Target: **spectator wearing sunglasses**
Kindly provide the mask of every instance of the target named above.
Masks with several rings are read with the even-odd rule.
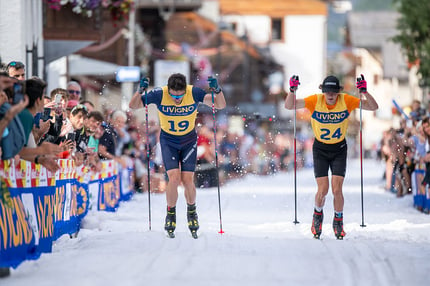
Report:
[[[79,83],[75,81],[71,81],[67,83],[67,88],[66,88],[69,94],[69,100],[75,100],[79,102],[81,97],[81,87]]]
[[[25,66],[22,62],[16,61],[11,61],[7,66],[6,70],[9,76],[15,78],[19,80],[25,80]]]
[[[178,186],[182,183],[185,189],[184,193],[187,205],[187,212],[188,226],[193,235],[196,233],[199,227],[196,209],[196,188],[194,182],[194,176],[197,158],[197,136],[195,125],[198,107],[200,103],[219,109],[223,109],[226,105],[224,95],[215,78],[211,77],[208,79],[209,85],[209,92],[197,87],[187,84],[185,75],[178,73],[170,75],[166,86],[157,88],[146,93],[145,90],[149,84],[149,80],[145,78],[141,80],[140,89],[133,96],[129,104],[130,109],[136,109],[144,107],[147,104],[154,104],[157,106],[161,129],[160,138],[160,142],[164,166],[167,172],[168,177],[168,181],[166,189],[167,213],[165,224],[165,229],[172,238],[176,225],[176,205],[178,197]]]

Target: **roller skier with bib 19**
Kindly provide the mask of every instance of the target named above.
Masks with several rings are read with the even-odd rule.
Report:
[[[216,109],[223,109],[226,105],[224,95],[215,78],[211,77],[208,79],[209,85],[209,89],[214,92],[214,102],[212,102],[212,92],[208,93],[203,89],[187,84],[185,75],[178,73],[174,73],[168,78],[168,82],[166,86],[156,88],[148,92],[146,90],[149,84],[149,79],[145,78],[141,79],[140,89],[133,96],[129,104],[130,109],[137,109],[151,103],[157,106],[161,129],[160,138],[160,142],[162,153],[163,163],[167,173],[168,179],[166,190],[167,212],[165,223],[165,229],[170,237],[174,237],[174,231],[176,227],[176,205],[178,197],[178,187],[182,182],[184,189],[184,193],[187,205],[187,214],[188,226],[194,238],[197,238],[197,231],[199,226],[196,208],[196,188],[194,182],[194,176],[197,158],[197,134],[195,128],[195,122],[197,115],[197,109],[200,102],[209,106],[213,104]]]
[[[343,88],[335,76],[327,76],[319,87],[323,92],[308,96],[303,99],[296,99],[295,94],[299,84],[299,77],[295,75],[290,78],[290,91],[285,100],[285,108],[289,109],[298,108],[305,108],[309,110],[311,114],[311,124],[315,139],[313,145],[313,152],[314,174],[317,184],[317,192],[315,196],[315,203],[311,230],[315,238],[319,238],[322,231],[324,202],[329,190],[329,182],[328,171],[331,170],[331,187],[333,195],[334,212],[333,225],[334,233],[337,239],[342,239],[346,234],[343,228],[343,214],[344,200],[342,188],[346,171],[347,153],[347,144],[345,137],[348,126],[348,118],[353,110],[360,107],[360,98],[341,92]],[[357,80],[356,84],[361,98],[361,109],[373,111],[378,109],[378,105],[372,95],[367,92],[367,83],[362,74]]]

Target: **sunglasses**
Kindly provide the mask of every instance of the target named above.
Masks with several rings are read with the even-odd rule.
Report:
[[[8,68],[12,67],[16,69],[21,69],[25,67],[25,65],[21,62],[17,61],[13,61],[11,62],[7,65],[7,69],[10,69]]]
[[[71,113],[74,113],[75,111],[84,110],[86,112],[87,112],[87,108],[86,106],[82,104],[79,104],[74,107],[73,108],[71,111]]]
[[[69,95],[70,94],[74,94],[79,95],[81,94],[81,91],[75,90],[68,90]]]
[[[183,94],[179,95],[174,95],[169,92],[169,95],[174,99],[178,100],[184,97],[185,93],[185,91]]]

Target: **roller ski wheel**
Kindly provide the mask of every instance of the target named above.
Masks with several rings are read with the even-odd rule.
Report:
[[[167,236],[170,238],[175,238],[175,234],[174,231],[170,230],[171,231],[167,231]]]
[[[193,230],[192,229],[191,234],[194,239],[198,239],[198,237],[197,230]]]

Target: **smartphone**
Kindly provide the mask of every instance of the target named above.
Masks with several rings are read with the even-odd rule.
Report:
[[[74,142],[75,140],[75,135],[77,134],[73,133],[69,133],[66,138],[68,140],[70,140]]]
[[[44,110],[41,118],[43,121],[47,121],[51,119],[52,118],[51,115],[51,108],[44,108]]]
[[[55,102],[56,106],[60,106],[62,98],[62,95],[60,94],[56,94],[55,97]]]
[[[23,85],[19,83],[14,83],[13,87],[14,91],[13,103],[14,105],[20,103],[24,98],[23,89]]]

